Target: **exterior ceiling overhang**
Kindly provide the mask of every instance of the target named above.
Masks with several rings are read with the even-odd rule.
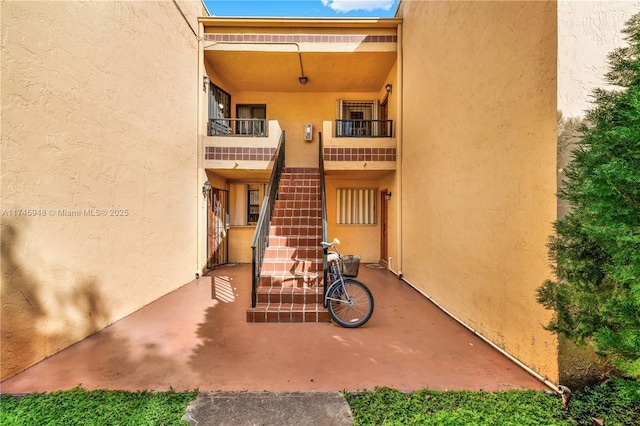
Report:
[[[378,92],[385,85],[386,79],[397,58],[397,26],[401,21],[396,19],[370,20],[262,19],[201,18],[205,29],[205,39],[203,43],[205,64],[224,84],[231,91],[295,92]],[[309,81],[303,86],[298,79],[303,76]]]

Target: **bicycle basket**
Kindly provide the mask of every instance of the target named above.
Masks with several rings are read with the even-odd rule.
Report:
[[[359,265],[361,257],[357,255],[344,255],[342,261],[342,275],[346,277],[357,277],[358,273]]]

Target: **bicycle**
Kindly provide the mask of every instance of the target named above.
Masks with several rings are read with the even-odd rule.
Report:
[[[370,319],[374,308],[374,300],[371,292],[364,284],[354,279],[357,275],[359,263],[349,270],[345,270],[345,260],[335,246],[341,242],[337,238],[330,242],[321,242],[323,249],[332,250],[328,252],[327,259],[329,266],[328,275],[330,284],[325,292],[324,305],[333,320],[340,325],[347,328],[355,328],[363,325]]]

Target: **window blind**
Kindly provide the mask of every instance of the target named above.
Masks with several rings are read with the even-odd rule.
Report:
[[[372,225],[376,224],[376,198],[377,190],[373,188],[339,188],[337,191],[337,224],[344,224],[367,225]]]

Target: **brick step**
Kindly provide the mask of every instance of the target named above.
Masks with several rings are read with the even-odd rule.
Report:
[[[270,234],[269,237],[269,246],[287,246],[296,248],[297,247],[320,247],[322,239],[321,235],[314,235],[302,236],[290,235],[286,236],[282,235]]]
[[[323,302],[323,287],[319,286],[319,287],[308,288],[288,287],[259,287],[257,291],[257,303],[282,303],[305,304],[315,304]]]
[[[254,308],[248,309],[246,314],[247,322],[264,322],[287,323],[305,323],[330,322],[330,318],[328,312],[321,303],[317,304],[267,303],[260,303]]]
[[[319,192],[309,192],[293,191],[291,192],[285,192],[283,193],[279,192],[277,196],[277,201],[312,201],[317,202],[321,200]]]
[[[318,190],[320,185],[320,179],[304,179],[298,180],[286,178],[281,178],[279,186],[279,192],[283,193],[290,192],[313,192]]]
[[[301,322],[329,322],[329,314],[322,304],[323,296],[322,249],[320,245],[322,234],[320,179],[319,168],[285,168],[280,180],[278,195],[272,215],[268,245],[265,251],[258,284],[256,308],[247,309],[247,322],[278,322],[282,323]]]
[[[261,275],[278,275],[287,273],[292,274],[315,274],[322,269],[322,264],[321,260],[311,259],[271,259],[267,260],[264,260],[261,270]],[[307,277],[307,279],[311,279],[314,277]]]
[[[320,219],[321,221],[322,217],[317,216],[313,210],[306,211],[307,215],[300,214],[292,209],[290,210],[284,210],[274,211],[272,216],[271,214],[271,224],[276,220],[281,219],[298,219],[296,220],[304,219],[308,221],[313,220]],[[322,221],[321,223],[315,226],[322,226]],[[305,223],[306,226],[309,223]]]
[[[285,168],[281,174],[281,178],[312,178],[319,179],[320,175],[319,169],[293,169]]]
[[[321,247],[321,235],[316,236],[309,236],[305,237],[297,236],[281,236],[272,234],[268,236],[269,247],[284,247],[286,246],[294,248],[307,246],[308,247]]]
[[[289,288],[316,288],[320,286],[324,275],[319,271],[310,271],[300,272],[296,271],[292,272],[288,271],[264,271],[266,264],[263,264],[262,270],[259,279],[258,288],[284,287]]]
[[[271,226],[297,226],[318,227],[322,226],[322,217],[313,217],[309,216],[299,217],[281,217],[272,217]]]
[[[296,209],[292,208],[286,209],[274,209],[272,216],[272,221],[276,218],[295,218],[293,217],[302,218],[321,218],[321,209]]]
[[[302,246],[298,247],[280,246],[269,246],[265,251],[263,261],[288,259],[293,260],[313,260],[322,259],[323,251],[321,247],[308,247]]]
[[[269,235],[280,236],[320,236],[322,233],[322,228],[316,225],[312,226],[306,225],[291,225],[287,226],[275,225],[272,224],[269,231]],[[290,246],[292,244],[287,244]]]
[[[307,199],[303,200],[282,200],[278,199],[274,204],[274,212],[278,210],[287,209],[299,211],[301,215],[306,216],[310,215],[311,210],[312,211],[317,213],[321,212],[321,200],[311,200]]]

